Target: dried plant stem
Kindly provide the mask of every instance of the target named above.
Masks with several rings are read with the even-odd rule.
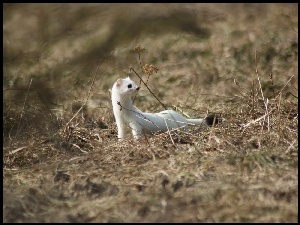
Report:
[[[255,105],[254,107],[255,101],[255,94],[254,81],[252,81],[252,112],[254,111]]]
[[[167,132],[169,135],[172,142],[176,149],[178,149],[178,148],[173,139],[170,132],[169,128],[167,124],[166,119],[164,119],[166,126],[168,130]]]
[[[275,98],[275,100],[279,97],[284,89],[294,76],[293,74],[284,86],[280,91],[279,93]]]
[[[22,111],[20,116],[20,120],[19,121],[16,135],[16,139],[18,137],[20,124],[23,117],[24,111],[25,111],[25,107],[29,91],[33,78],[31,78],[27,91],[24,102]]]
[[[146,141],[149,147],[150,147],[150,144],[148,140],[147,136],[144,131],[143,129],[142,131],[143,133]]]
[[[238,89],[237,90],[241,95],[244,99],[247,95],[243,93]],[[234,83],[242,90],[242,88],[238,83],[236,80],[237,79],[234,79]]]
[[[80,108],[67,123],[65,126],[64,130],[64,134],[65,133],[69,124],[76,116],[82,109],[87,103],[91,92],[93,86],[95,81],[96,75],[97,77],[98,70],[100,66],[100,64],[98,64],[95,75],[94,76],[91,86],[89,90],[88,95],[85,102],[84,103]]]
[[[159,102],[163,107],[164,109],[168,109],[167,108],[156,96],[149,88],[147,85],[142,79],[131,66],[130,71],[132,70],[137,76],[138,76],[140,80],[146,87],[149,91]]]
[[[294,145],[297,140],[294,140],[291,144],[290,142],[290,146],[288,148],[285,152],[286,155]]]
[[[210,144],[212,133],[213,135],[215,125],[216,123],[216,117],[214,117],[212,126],[211,127],[209,132],[208,143],[206,144]]]
[[[176,109],[174,110],[178,111],[183,115],[188,118],[189,118],[191,117],[187,114],[181,109],[175,105],[172,105],[173,109]]]
[[[139,58],[138,59],[139,63],[142,73],[144,73],[141,61],[141,55],[139,51],[138,56]],[[133,97],[133,104],[135,100],[137,94]],[[139,85],[140,87],[141,85],[141,80],[140,78]]]
[[[264,114],[264,115],[254,120],[252,120],[246,124],[242,126],[244,127],[244,129],[242,133],[244,132],[246,128],[252,124],[254,124],[262,119],[263,119],[268,116],[270,115],[270,113],[274,111],[274,108],[272,109],[267,113],[269,114]]]
[[[150,75],[148,73],[148,76],[146,82],[147,84],[148,82]]]
[[[270,131],[270,120],[268,110],[268,98],[266,102],[263,94],[263,93],[261,84],[259,75],[258,74],[257,59],[257,53],[255,49],[255,55],[256,69],[256,73],[259,84],[259,86],[263,100],[265,106],[266,112],[265,116],[266,114],[267,116],[267,123],[268,131]]]
[[[281,101],[282,97],[281,99],[282,94],[281,92],[279,96],[278,109],[278,124],[277,129],[278,127],[278,132],[280,132],[281,124],[281,116],[280,111],[281,105]]]
[[[141,56],[140,58],[141,55],[139,51],[138,55],[139,59],[138,58],[140,66],[142,73],[144,73],[143,70],[143,69],[141,61]],[[141,79],[139,85],[140,87],[141,84]],[[146,81],[146,83],[147,83],[147,82]]]

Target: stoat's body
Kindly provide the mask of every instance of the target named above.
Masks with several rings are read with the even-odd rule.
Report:
[[[158,113],[146,113],[141,111],[134,106],[132,100],[132,96],[136,94],[140,88],[128,77],[125,79],[118,79],[114,84],[112,88],[111,95],[112,102],[114,115],[117,125],[118,131],[118,139],[124,139],[126,135],[126,128],[129,126],[132,130],[133,135],[135,139],[141,139],[143,132],[147,134],[152,134],[164,132],[171,130],[175,128],[182,128],[187,129],[189,124],[192,125],[212,125],[208,123],[212,123],[211,118],[207,119],[188,119],[184,117],[176,112],[172,110],[168,110],[162,111]]]

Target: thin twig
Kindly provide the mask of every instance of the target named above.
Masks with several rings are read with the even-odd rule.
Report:
[[[139,78],[143,83],[149,91],[159,102],[163,107],[164,109],[168,109],[167,108],[155,95],[149,88],[147,85],[142,79],[131,66],[130,70],[131,72],[131,70],[134,71],[134,72]]]
[[[187,114],[181,109],[178,109],[180,108],[175,105],[172,105],[173,109],[176,109],[174,110],[178,111],[183,115],[188,118],[192,118]]]
[[[294,145],[297,140],[295,140],[291,143],[289,143],[290,145],[286,151],[285,152],[286,155]],[[297,149],[298,149],[298,148],[297,147]]]
[[[241,94],[244,99],[246,97],[244,96],[248,96],[247,95],[243,93],[238,89],[236,90]],[[242,88],[238,83],[235,78],[234,81],[234,82],[241,90]]]
[[[284,89],[294,76],[293,74],[284,86],[280,91],[279,94],[275,97],[275,101],[277,99]]]
[[[138,56],[139,58],[138,59],[142,73],[144,73],[143,70],[143,69],[140,56],[140,52],[138,52]],[[132,102],[133,100],[133,104],[136,98],[137,94],[138,93],[136,93],[135,97],[134,95]],[[141,86],[141,80],[140,78],[139,86]]]
[[[18,152],[23,149],[27,148],[27,146],[22,146],[24,147],[20,147],[16,149],[9,152],[10,155],[14,154]]]
[[[90,89],[88,93],[88,95],[85,102],[84,103],[80,108],[68,122],[65,126],[64,130],[64,134],[65,133],[69,124],[76,116],[82,109],[87,103],[91,92],[92,88],[94,84],[95,79],[97,75],[98,70],[100,66],[100,64],[98,64],[95,75],[94,76]]]
[[[149,73],[146,81],[146,83],[147,85],[150,75]]]
[[[266,118],[264,117],[269,116],[272,111],[274,111],[275,108],[271,109],[268,113],[269,114],[264,114],[264,115],[254,120],[252,120],[246,124],[241,126],[245,127],[244,128],[243,132],[241,133],[244,133],[245,129],[252,124],[254,124],[260,120]]]
[[[139,55],[139,62],[142,73],[144,73],[142,65],[140,56],[140,52],[138,53]],[[140,84],[138,85],[141,85],[141,81],[140,79]]]

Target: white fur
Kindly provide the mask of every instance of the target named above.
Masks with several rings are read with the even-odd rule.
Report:
[[[146,113],[141,111],[134,106],[132,101],[132,97],[139,91],[139,87],[128,77],[124,79],[118,79],[114,84],[112,88],[112,102],[113,110],[118,130],[118,138],[123,140],[126,136],[126,128],[129,126],[132,130],[133,135],[135,139],[141,139],[143,131],[147,134],[152,134],[164,132],[171,130],[175,128],[184,128],[185,130],[188,128],[188,124],[193,125],[206,125],[205,119],[188,119],[184,117],[176,112],[172,110],[165,110],[158,113]]]

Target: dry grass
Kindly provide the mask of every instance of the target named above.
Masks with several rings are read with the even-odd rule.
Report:
[[[141,4],[137,6],[128,4],[4,4],[3,43],[4,47],[3,158],[3,222],[298,222],[298,4],[221,4],[217,7],[213,4]],[[221,115],[223,122],[211,128],[200,130],[195,127],[172,138],[168,135],[153,136],[138,142],[131,139],[117,142],[117,131],[110,102],[109,90],[117,78],[129,76],[139,83],[139,79],[130,68],[143,78],[148,87],[163,104],[156,99],[143,84],[135,103],[142,111],[162,111],[163,105],[174,108],[191,117],[202,117],[213,112]]]

